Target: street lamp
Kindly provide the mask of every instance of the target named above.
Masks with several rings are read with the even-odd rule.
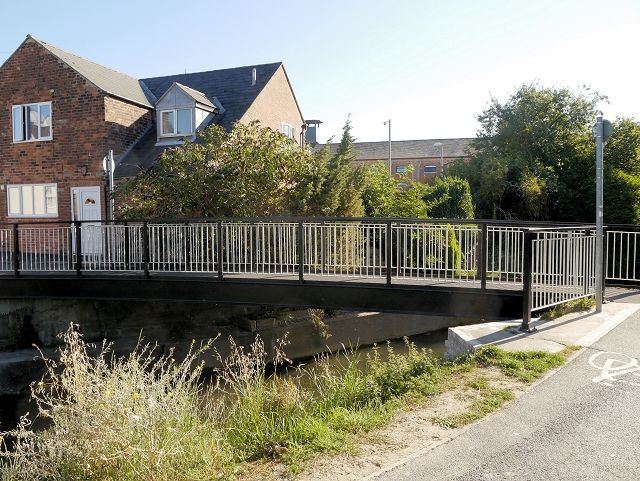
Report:
[[[443,152],[443,148],[444,144],[441,142],[436,142],[435,144],[434,142],[434,147],[440,147],[440,162],[441,170],[440,175],[442,176],[444,175],[444,171]]]
[[[388,123],[388,158],[389,174],[392,175],[392,171],[391,150],[391,119],[390,119],[386,121],[385,121],[383,125],[387,125]]]

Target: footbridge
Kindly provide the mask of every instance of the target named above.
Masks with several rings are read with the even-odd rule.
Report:
[[[266,218],[258,219],[204,219],[50,222],[24,222],[0,225],[0,298],[38,298],[198,302],[383,311],[491,319],[523,317],[523,328],[528,330],[532,312],[595,293],[595,228],[589,225],[516,223],[472,220],[349,218]],[[606,241],[606,281],[633,283],[640,280],[637,234],[635,226],[609,226],[605,234]]]

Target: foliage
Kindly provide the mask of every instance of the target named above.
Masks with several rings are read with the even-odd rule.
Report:
[[[548,353],[541,351],[519,352],[513,352],[505,351],[495,346],[492,345],[481,348],[469,357],[473,363],[478,366],[497,366],[507,375],[518,379],[525,382],[531,382],[539,378],[550,369],[561,366],[573,349],[568,348],[561,352],[556,354]]]
[[[364,186],[362,196],[365,214],[371,217],[392,217],[396,207],[396,197],[398,193],[398,181],[390,174],[387,166],[382,162],[377,162],[364,168]]]
[[[589,177],[584,170],[588,162],[593,165],[593,145],[591,128],[595,120],[597,103],[605,98],[601,94],[584,89],[575,93],[565,88],[545,88],[534,84],[520,86],[504,104],[493,98],[488,106],[478,117],[480,127],[469,164],[457,163],[451,171],[469,180],[478,214],[482,217],[573,220],[584,218],[588,209]]]
[[[626,118],[619,118],[613,123],[611,136],[607,141],[605,145],[604,156],[606,166],[615,169],[619,169],[632,174],[640,174],[640,125],[632,119]]]
[[[480,378],[468,382],[466,387],[476,392],[479,397],[469,407],[466,411],[442,417],[434,417],[433,422],[447,428],[456,428],[464,426],[484,417],[499,408],[506,402],[511,400],[515,397],[513,393],[507,389],[498,388],[492,387],[486,379]]]
[[[317,188],[316,195],[310,200],[310,208],[307,213],[329,216],[335,216],[358,217],[364,215],[364,209],[361,198],[362,171],[354,166],[355,155],[353,151],[354,138],[351,134],[351,124],[348,118],[343,128],[341,141],[334,156],[330,157],[328,146],[324,146],[316,155],[318,167],[312,177]]]
[[[360,182],[359,171],[351,166],[352,154],[350,126],[347,121],[341,145],[336,155],[330,158],[326,149],[315,155],[305,148],[301,148],[291,139],[269,128],[261,128],[257,122],[246,125],[237,123],[229,133],[218,126],[212,126],[199,133],[196,141],[166,150],[153,168],[120,186],[115,193],[120,217],[240,217],[282,215],[319,215],[358,216],[363,214],[359,189]]]
[[[606,223],[635,224],[640,223],[640,125],[630,119],[621,118],[614,122],[611,136],[605,145],[604,154],[604,219]]]
[[[474,210],[470,187],[467,180],[457,177],[436,177],[433,183],[426,186],[423,198],[426,203],[428,217],[435,218],[470,219],[474,217]]]
[[[543,312],[540,318],[544,320],[551,320],[565,315],[569,313],[585,311],[589,311],[595,307],[595,298],[591,296],[589,297],[585,297],[569,301],[555,306],[550,309]]]
[[[0,439],[0,477],[7,481],[66,480],[124,480],[152,479],[156,481],[230,479],[247,467],[247,462],[268,457],[280,457],[294,473],[313,452],[336,452],[351,448],[360,434],[387,422],[405,399],[412,402],[426,396],[432,396],[452,387],[458,373],[468,372],[478,366],[499,366],[505,373],[527,381],[562,363],[563,355],[540,353],[508,353],[494,347],[486,348],[454,362],[444,362],[433,357],[429,350],[419,349],[407,341],[407,353],[396,353],[390,345],[363,358],[357,351],[346,352],[335,365],[327,356],[320,356],[314,369],[300,368],[286,375],[268,375],[267,365],[271,360],[278,366],[287,361],[279,343],[272,358],[268,355],[259,337],[247,351],[231,341],[230,353],[218,371],[217,381],[206,392],[200,380],[202,349],[192,350],[183,362],[176,362],[171,355],[159,356],[146,346],[123,358],[112,357],[104,344],[97,356],[90,355],[89,347],[73,328],[65,334],[59,363],[47,359],[48,372],[44,381],[33,386],[33,395],[38,402],[39,414],[49,421],[48,427],[32,431],[27,420]],[[481,416],[508,396],[503,393],[494,393],[498,398],[488,400],[479,411]],[[2,439],[15,440],[11,448]]]
[[[308,150],[300,149],[294,141],[279,133],[267,128],[262,128],[256,123],[245,125],[238,123],[229,133],[215,124],[199,133],[197,141],[166,150],[154,168],[119,187],[116,192],[121,216],[132,217],[265,216],[288,213],[301,205],[310,194],[309,181],[314,175],[314,158]]]

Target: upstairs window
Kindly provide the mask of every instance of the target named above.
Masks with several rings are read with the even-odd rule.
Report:
[[[57,194],[57,184],[24,184],[22,185],[7,185],[8,217],[46,217],[57,216],[58,211]]]
[[[189,135],[193,134],[192,118],[193,114],[193,109],[187,108],[185,109],[180,109],[164,110],[160,112],[161,136],[172,136]]]
[[[435,165],[425,165],[424,168],[424,173],[427,174],[433,174],[437,173],[437,166]]]
[[[281,126],[281,130],[284,135],[295,140],[295,128],[291,126],[292,125],[286,123],[282,123]]]
[[[52,109],[51,102],[45,102],[39,103],[19,105],[13,105],[12,110],[13,142],[52,140]]]

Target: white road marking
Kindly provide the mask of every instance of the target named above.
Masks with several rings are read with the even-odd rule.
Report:
[[[627,379],[622,379],[619,377],[629,374],[636,376],[640,376],[640,362],[636,359],[621,353],[611,352],[599,352],[592,355],[588,361],[591,366],[602,371],[600,375],[593,378],[592,382],[609,386],[613,386],[617,382],[636,386],[640,387],[640,383],[631,381]]]

